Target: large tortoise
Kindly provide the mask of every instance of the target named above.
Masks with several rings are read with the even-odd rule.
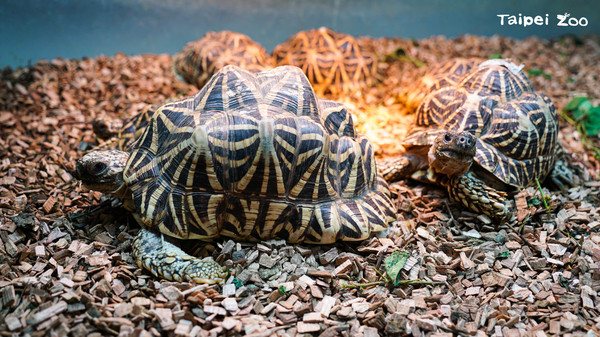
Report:
[[[272,52],[275,65],[294,65],[302,69],[313,85],[317,93],[329,93],[336,94],[350,92],[371,84],[377,80],[377,59],[373,54],[360,46],[352,36],[334,31],[325,27],[299,32],[277,46]]]
[[[271,57],[263,47],[246,35],[230,31],[220,31],[216,32],[209,32],[198,40],[190,42],[184,46],[182,50],[173,57],[173,63],[175,72],[182,77],[185,82],[196,85],[199,89],[219,70],[227,65],[235,65],[252,72],[258,72],[267,70],[273,67]]]
[[[471,210],[498,220],[506,219],[512,212],[507,197],[512,193],[549,177],[560,186],[571,183],[570,173],[563,161],[559,159],[562,149],[558,141],[558,116],[555,108],[548,96],[536,92],[520,67],[506,60],[496,60],[458,59],[433,67],[433,71],[426,75],[427,83],[416,84],[417,89],[425,92],[416,112],[414,125],[402,143],[406,152],[380,165],[384,178],[390,182],[407,177],[436,183],[446,186],[451,198]]]
[[[395,215],[387,184],[377,172],[373,150],[366,138],[355,131],[351,116],[342,104],[317,98],[306,77],[299,68],[289,66],[279,67],[256,75],[235,66],[227,66],[217,73],[202,90],[194,96],[164,105],[155,112],[142,135],[134,143],[131,153],[120,151],[97,151],[88,153],[77,162],[75,174],[87,187],[122,198],[127,209],[131,210],[142,228],[133,245],[133,251],[138,265],[165,279],[204,282],[218,281],[224,276],[222,268],[212,261],[208,262],[189,256],[170,243],[162,240],[157,232],[179,239],[208,240],[221,236],[242,240],[258,241],[273,238],[282,238],[290,242],[325,244],[341,241],[364,240],[370,233],[384,230]]]

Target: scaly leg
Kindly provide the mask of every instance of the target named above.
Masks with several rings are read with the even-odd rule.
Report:
[[[494,189],[477,177],[472,172],[468,172],[462,175],[453,177],[449,180],[448,191],[452,200],[458,202],[474,212],[486,215],[493,219],[502,221],[507,219],[512,215],[507,198],[507,193]]]
[[[563,191],[571,187],[575,186],[574,178],[574,174],[565,161],[558,159],[555,164],[548,178],[552,184],[559,188],[559,189]]]
[[[140,231],[133,242],[133,254],[139,267],[148,270],[154,275],[168,280],[181,282],[190,281],[197,283],[204,283],[211,284],[223,282],[228,273],[226,268],[220,265],[211,259],[202,259],[189,255],[179,248],[163,239],[160,235],[142,227]]]
[[[397,157],[391,158],[378,162],[377,166],[381,174],[386,181],[391,182],[397,181],[403,178],[408,178],[416,171],[422,169],[427,166],[427,161],[417,155],[409,154],[408,153]]]

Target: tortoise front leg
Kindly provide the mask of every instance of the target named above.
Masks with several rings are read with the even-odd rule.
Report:
[[[190,281],[197,283],[203,283],[212,284],[222,282],[227,276],[227,269],[211,259],[209,260],[202,259],[189,255],[173,244],[163,239],[162,236],[147,229],[142,227],[140,231],[133,242],[133,255],[138,266],[149,271],[154,275],[168,280],[181,282]]]
[[[391,182],[397,181],[403,178],[408,178],[416,171],[427,167],[427,161],[421,156],[408,153],[395,157],[386,159],[377,163],[377,166],[381,174],[386,181]]]
[[[507,193],[502,191],[497,190],[491,187],[470,171],[462,175],[450,178],[448,186],[448,191],[451,199],[463,205],[469,209],[477,213],[484,214],[493,219],[501,221],[510,217],[512,213],[508,204]]]

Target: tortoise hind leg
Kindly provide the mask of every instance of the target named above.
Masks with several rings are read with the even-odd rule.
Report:
[[[562,191],[564,191],[569,188],[576,186],[576,180],[574,172],[570,168],[566,161],[562,159],[558,159],[555,164],[547,179],[550,183],[558,188]]]
[[[508,204],[507,193],[493,188],[470,171],[462,175],[450,178],[448,185],[448,191],[451,199],[457,202],[471,210],[477,213],[484,214],[493,219],[501,221],[509,218],[512,213]]]
[[[206,283],[210,284],[222,282],[227,275],[226,268],[211,260],[205,260],[189,255],[173,244],[163,239],[162,236],[142,227],[133,242],[133,254],[138,266],[149,271],[154,275],[168,280],[181,282],[190,281],[197,283]]]

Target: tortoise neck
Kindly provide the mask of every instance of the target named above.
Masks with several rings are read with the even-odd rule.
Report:
[[[114,195],[116,197],[124,200],[129,199],[131,199],[131,192],[127,185],[121,178],[120,184],[116,190],[110,192],[110,194]]]

